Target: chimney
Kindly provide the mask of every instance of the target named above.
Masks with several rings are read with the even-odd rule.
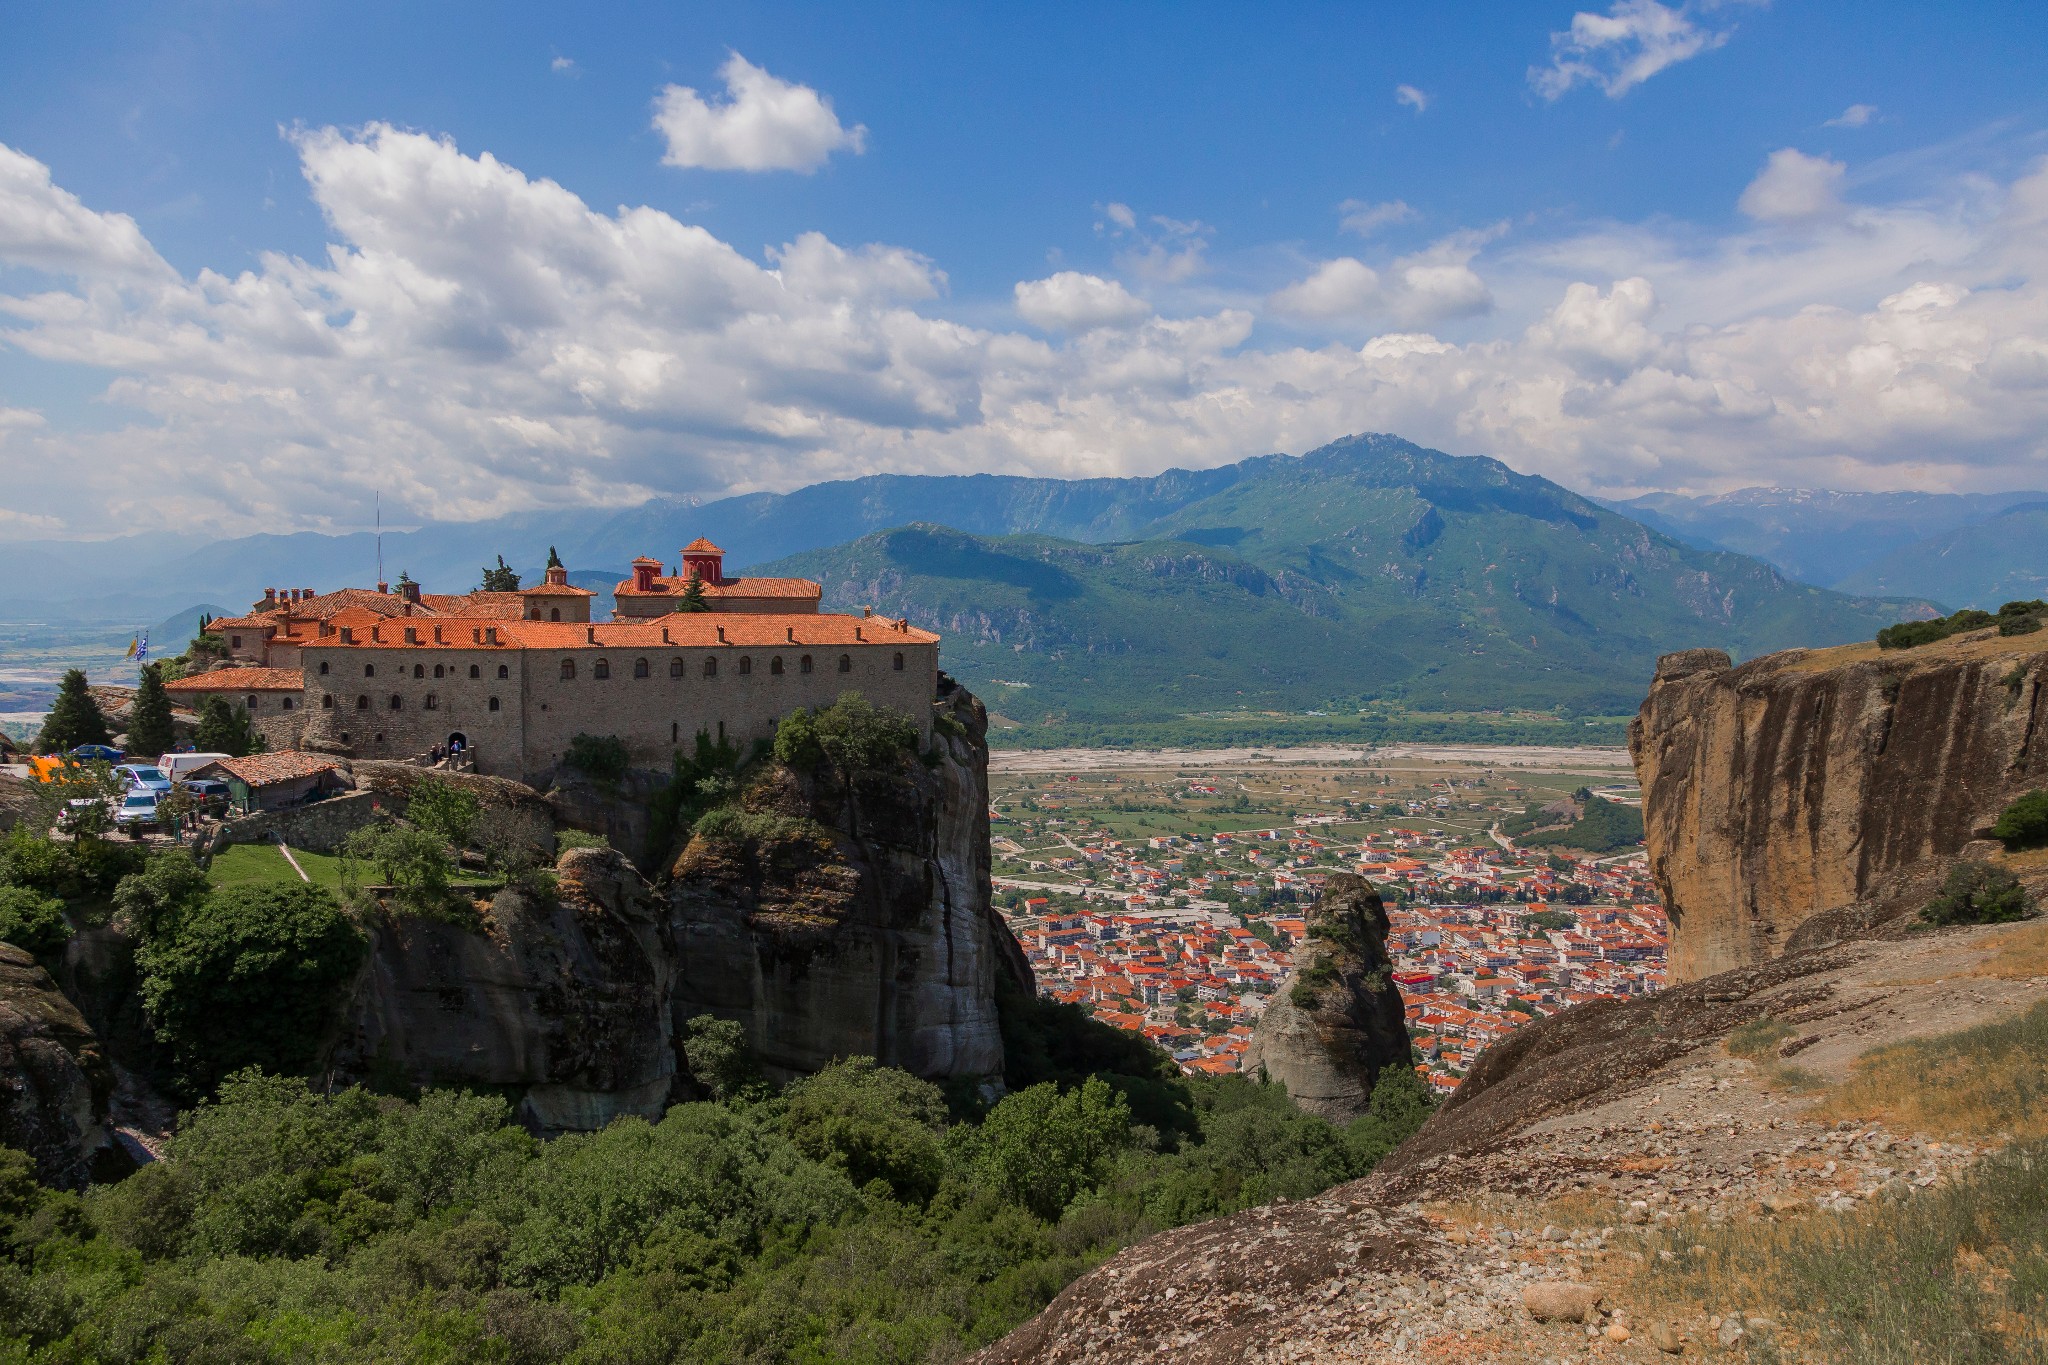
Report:
[[[590,625],[586,627],[586,639],[588,644],[596,644],[595,629],[594,625]]]
[[[793,627],[786,627],[786,642],[795,644],[794,631]]]
[[[482,639],[482,630],[478,627],[472,627],[472,644],[480,644]]]
[[[864,641],[864,637],[861,626],[856,625],[854,629],[855,637],[857,641]]]
[[[408,626],[404,630],[404,643],[409,644],[415,644],[419,643],[418,632],[416,628]]]
[[[379,581],[376,585],[376,591],[380,594],[389,594],[389,583],[384,581]]]
[[[443,634],[443,627],[437,623],[433,628],[434,643],[438,645],[444,643]]]
[[[306,587],[301,590],[304,598],[309,600],[316,596],[314,590],[310,587]]]
[[[381,624],[373,624],[371,628],[371,638],[373,643],[381,642]]]
[[[497,634],[499,629],[495,626],[484,627],[484,643],[495,646],[498,642]]]
[[[661,567],[660,561],[645,557],[634,559],[632,564],[635,591],[645,593],[653,591],[655,578],[659,575]]]
[[[341,642],[344,644],[352,644],[354,641],[354,633],[352,627],[340,627]]]
[[[716,627],[717,637],[720,643],[727,643],[723,625]]]
[[[863,619],[871,618],[873,614],[873,610],[871,606],[863,606]]]
[[[277,601],[277,589],[274,587],[269,587],[265,589],[264,601],[266,609],[274,608]]]
[[[404,596],[409,603],[419,603],[421,590],[417,582],[406,580],[403,584]]]
[[[663,644],[668,644],[672,643],[670,636],[670,632],[668,626],[663,626],[661,631]]]
[[[551,586],[567,586],[567,572],[565,566],[551,566],[545,570],[545,584]]]

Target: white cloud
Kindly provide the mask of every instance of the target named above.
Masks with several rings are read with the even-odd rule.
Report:
[[[1376,203],[1348,198],[1338,206],[1340,229],[1361,236],[1370,236],[1381,227],[1395,223],[1412,220],[1419,215],[1401,199]]]
[[[1112,202],[1103,209],[1110,223],[1109,235],[1129,243],[1115,258],[1120,270],[1158,284],[1178,284],[1203,273],[1206,267],[1205,253],[1212,228],[1197,220],[1179,220],[1163,215],[1151,215],[1141,227],[1136,213],[1128,205]]]
[[[1311,275],[1274,293],[1268,302],[1273,311],[1300,320],[1319,321],[1363,319],[1383,310],[1384,300],[1377,272],[1353,257],[1340,257],[1323,263]]]
[[[1418,114],[1424,112],[1431,101],[1430,96],[1416,86],[1409,84],[1399,84],[1395,89],[1395,99],[1398,104],[1412,108]]]
[[[1704,28],[1695,18],[1695,13],[1721,7],[1708,1],[1671,7],[1653,0],[1619,0],[1604,14],[1575,12],[1568,30],[1551,34],[1552,58],[1550,65],[1528,69],[1529,84],[1546,100],[1556,100],[1581,83],[1593,85],[1615,99],[1665,69],[1723,45],[1732,35],[1732,28]]]
[[[733,52],[719,70],[726,87],[726,99],[713,104],[688,87],[668,85],[656,99],[653,125],[667,141],[663,164],[689,168],[754,171],[785,170],[813,173],[838,150],[865,151],[867,129],[863,126],[843,127],[829,100],[810,87],[781,80]]]
[[[1081,332],[1099,328],[1129,327],[1151,316],[1152,308],[1117,282],[1074,271],[1063,271],[1041,280],[1017,283],[1014,290],[1017,311],[1025,320],[1042,329]]]
[[[551,71],[557,74],[578,75],[577,63],[569,57],[558,55],[551,60],[550,67]]]
[[[1786,148],[1771,153],[1762,172],[1746,187],[1738,202],[1739,209],[1751,218],[1765,222],[1791,222],[1830,215],[1841,209],[1840,188],[1846,169],[1843,163]]]
[[[1912,201],[1712,237],[1683,224],[1596,224],[1545,239],[1464,231],[1384,262],[1365,252],[1311,265],[1263,305],[1273,319],[1345,334],[1345,342],[1259,339],[1253,307],[1213,278],[1160,295],[1202,305],[1159,317],[1123,283],[1070,271],[1017,286],[1014,306],[1033,327],[976,327],[945,319],[947,283],[937,264],[898,247],[799,235],[759,258],[653,208],[597,212],[563,187],[439,139],[374,124],[361,132],[307,131],[293,141],[331,243],[313,258],[267,254],[240,274],[173,272],[123,216],[88,209],[21,153],[0,153],[0,258],[59,278],[0,300],[0,344],[52,364],[97,367],[124,425],[0,414],[9,536],[128,529],[171,521],[228,531],[349,525],[380,489],[389,513],[440,518],[780,487],[872,472],[1145,473],[1312,446],[1351,431],[1386,430],[1461,453],[1485,453],[1589,491],[1779,483],[1856,487],[2013,487],[2038,483],[2048,444],[2048,162],[2005,186],[1968,181]],[[1175,229],[1132,212],[1126,233],[1167,240]]]
[[[1825,126],[1832,127],[1857,128],[1865,127],[1875,119],[1879,111],[1877,106],[1863,103],[1857,103],[1850,106],[1835,118],[1826,121]]]

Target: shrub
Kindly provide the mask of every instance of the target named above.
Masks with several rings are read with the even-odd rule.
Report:
[[[695,834],[705,838],[730,842],[757,843],[791,838],[826,837],[825,829],[813,820],[770,813],[749,812],[729,804],[708,811],[695,822]]]
[[[760,1085],[760,1073],[747,1042],[744,1028],[737,1022],[706,1014],[693,1017],[686,1025],[684,1059],[692,1076],[718,1099],[730,1098]]]
[[[1994,625],[1999,619],[1979,609],[1964,609],[1944,618],[1900,623],[1884,628],[1877,633],[1876,642],[1882,649],[1904,649],[1940,641],[1958,633]]]
[[[26,951],[39,959],[51,960],[61,952],[70,935],[62,901],[25,887],[0,886],[0,939]]]
[[[368,863],[410,908],[434,909],[446,899],[454,866],[447,846],[438,836],[410,826],[381,821],[353,831],[344,843],[342,871],[345,885],[354,888],[357,863]]]
[[[814,712],[799,708],[779,723],[772,751],[777,761],[794,769],[811,770],[828,760],[844,775],[887,768],[902,754],[916,752],[917,728],[907,716],[872,705],[857,690],[842,694],[835,702]]]
[[[2048,790],[2037,789],[2021,796],[2005,808],[1991,828],[1991,835],[2005,843],[2008,849],[2017,850],[2048,844]]]
[[[2029,896],[2011,870],[1981,862],[1964,862],[1952,870],[1938,895],[1920,913],[1920,919],[1935,925],[2003,923],[2025,918],[2029,910]]]
[[[111,894],[123,877],[144,867],[148,857],[146,848],[87,836],[61,843],[43,836],[22,824],[0,839],[0,884],[27,887],[72,903]]]
[[[599,736],[579,733],[570,740],[564,759],[565,764],[599,780],[618,781],[626,775],[629,762],[627,749],[623,741],[616,735]]]
[[[152,856],[144,868],[123,878],[112,895],[116,910],[127,919],[139,938],[146,941],[168,928],[178,916],[202,899],[209,890],[207,875],[188,852],[179,848]]]
[[[2038,632],[2042,629],[2042,622],[2038,616],[2020,616],[2000,620],[1998,629],[2001,636],[2008,637]]]
[[[168,932],[143,945],[137,954],[143,1007],[160,1041],[170,1049],[180,1083],[192,1094],[208,1090],[224,1075],[251,1066],[295,1074],[311,1066],[342,987],[352,978],[367,948],[363,936],[327,889],[303,884],[218,888],[174,921]]]
[[[573,849],[586,848],[609,849],[609,843],[601,836],[577,829],[564,829],[557,832],[556,837],[557,856]]]

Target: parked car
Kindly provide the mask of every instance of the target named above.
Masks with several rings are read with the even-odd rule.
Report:
[[[182,784],[184,792],[204,811],[215,812],[226,809],[231,800],[231,790],[225,782],[211,779],[197,779],[187,781]]]
[[[166,795],[171,791],[174,782],[157,767],[141,764],[125,764],[113,770],[126,781],[132,790],[147,790],[159,796]]]
[[[69,757],[81,762],[102,761],[117,764],[126,756],[122,751],[108,746],[96,744],[84,744],[69,751]]]
[[[211,763],[229,758],[228,754],[209,752],[174,752],[164,754],[158,758],[156,766],[163,774],[174,782]]]
[[[104,818],[103,814],[95,816],[94,812],[104,812],[107,802],[101,798],[71,798],[59,812],[57,822],[59,829],[66,832],[74,831]]]
[[[124,829],[140,829],[154,826],[158,821],[159,792],[137,788],[130,790],[114,813],[113,818],[116,827]]]

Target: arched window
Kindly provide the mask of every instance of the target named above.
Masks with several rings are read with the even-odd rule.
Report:
[[[437,695],[433,693],[427,693],[424,702],[424,709],[429,710],[433,710],[438,709]]]
[[[364,675],[366,678],[375,676],[375,671],[374,664],[366,664],[364,668]]]
[[[438,663],[434,666],[433,675],[437,679],[444,677],[444,666]]]
[[[538,621],[542,619],[541,608],[537,605],[532,607],[529,620]]]
[[[423,664],[415,664],[413,670],[413,678],[422,680],[425,676],[425,668]]]
[[[360,711],[369,709],[369,698],[365,695],[359,695],[356,704],[356,709]]]
[[[497,671],[497,677],[502,680],[509,679],[509,666],[504,664],[499,664]]]
[[[501,706],[499,698],[494,696],[489,698],[488,703],[488,710],[491,712],[498,712]]]
[[[593,666],[593,677],[600,680],[609,678],[609,665],[606,659],[598,659]]]
[[[806,655],[801,656],[799,663],[799,670],[801,674],[807,675],[813,672],[813,663],[812,656]]]
[[[841,673],[846,673],[852,671],[852,662],[849,654],[843,654],[839,657],[838,670]]]
[[[783,662],[780,656],[775,656],[771,659],[770,668],[770,674],[774,676],[778,676],[782,675],[784,671]]]
[[[323,676],[329,675],[330,665],[328,661],[322,661],[318,667],[318,673]]]
[[[900,672],[905,670],[905,657],[903,653],[899,651],[894,653],[893,660],[893,670]]]
[[[293,709],[294,699],[288,696],[282,699],[281,704],[281,709],[287,711]]]
[[[703,665],[703,677],[716,677],[718,667],[716,656],[706,656]]]
[[[246,703],[247,709],[253,713],[258,709],[259,699],[256,695],[249,695],[246,699]]]
[[[672,722],[671,731],[671,742],[674,744],[679,742],[679,722]]]
[[[389,709],[396,712],[402,708],[402,697],[398,694],[392,694],[389,699]]]
[[[669,667],[669,673],[672,678],[680,678],[684,676],[685,670],[685,665],[681,657],[672,658]]]
[[[751,675],[751,656],[743,656],[739,659],[738,666],[738,673],[743,676]]]
[[[651,672],[649,661],[645,658],[640,658],[635,660],[633,675],[635,679],[644,679],[649,677]]]
[[[473,664],[469,666],[469,677],[472,679],[481,679],[481,669],[479,665]]]
[[[332,694],[323,694],[322,709],[329,710],[334,709],[334,699]]]
[[[238,649],[242,648],[242,637],[238,635],[230,637],[231,648]]]
[[[576,676],[576,666],[574,660],[565,658],[561,661],[560,670],[560,675],[563,680],[573,680]]]
[[[551,608],[549,615],[550,621],[560,621],[561,617],[559,608]]]

